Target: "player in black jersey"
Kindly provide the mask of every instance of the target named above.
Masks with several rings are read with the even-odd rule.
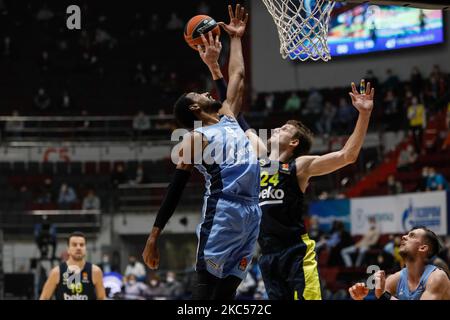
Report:
[[[353,106],[359,111],[359,116],[353,132],[341,150],[320,156],[308,156],[312,143],[312,132],[299,121],[291,120],[275,130],[268,142],[270,153],[267,158],[267,149],[262,140],[252,131],[241,114],[238,118],[238,122],[247,135],[260,158],[261,172],[259,203],[262,209],[262,217],[258,241],[261,248],[260,268],[269,298],[272,299],[321,300],[321,293],[315,251],[315,242],[309,238],[303,222],[303,197],[311,177],[328,174],[356,161],[366,134],[373,105],[374,90],[368,82],[366,87],[362,79],[359,93],[353,82],[350,94]],[[209,34],[210,40],[204,37],[204,50],[200,51],[200,57],[208,67],[215,82],[221,100],[226,98],[226,85],[217,62],[222,48],[213,42]]]
[[[54,294],[56,300],[101,300],[105,299],[105,290],[103,284],[103,277],[101,269],[97,266],[88,262],[85,260],[86,252],[86,238],[84,234],[80,232],[73,232],[68,239],[68,251],[69,259],[58,266],[52,269],[41,293],[40,300],[50,300]]]
[[[353,105],[360,113],[354,130],[344,146],[341,150],[320,156],[307,156],[312,144],[312,132],[299,121],[290,120],[280,128],[275,129],[268,143],[270,150],[269,158],[261,158],[261,180],[260,203],[263,213],[260,227],[259,242],[261,249],[260,267],[269,298],[274,299],[321,300],[321,292],[315,250],[315,242],[309,238],[303,222],[303,198],[311,177],[328,174],[356,161],[366,134],[373,105],[374,89],[367,83],[367,92],[362,80],[361,92],[357,91],[354,82],[350,94]],[[256,141],[256,135],[252,134],[250,138]],[[262,144],[259,138],[255,143]]]

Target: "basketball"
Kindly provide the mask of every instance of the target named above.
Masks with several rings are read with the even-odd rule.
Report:
[[[195,50],[197,50],[197,45],[204,45],[201,38],[201,34],[206,34],[211,31],[213,33],[214,39],[218,34],[220,37],[220,28],[216,21],[212,18],[206,15],[198,15],[191,18],[188,22],[185,27],[184,33],[184,37],[189,46]]]

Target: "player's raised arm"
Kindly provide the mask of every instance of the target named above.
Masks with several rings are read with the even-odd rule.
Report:
[[[352,104],[359,112],[358,120],[353,132],[342,149],[336,152],[329,153],[321,156],[300,156],[296,161],[296,166],[302,170],[298,170],[299,181],[307,182],[310,177],[328,174],[356,161],[364,141],[367,131],[372,110],[373,110],[374,89],[368,82],[366,90],[360,93],[356,90],[356,85],[352,83],[352,90],[349,94],[352,100]]]
[[[237,117],[241,109],[244,86],[245,69],[242,48],[241,38],[243,37],[248,19],[248,13],[246,13],[243,7],[238,4],[234,13],[231,6],[228,7],[230,19],[230,23],[228,25],[222,22],[218,24],[230,35],[230,48],[229,71],[229,79],[227,92],[227,96],[222,109],[222,113],[231,116]]]
[[[203,45],[198,47],[199,53],[202,60],[208,67],[212,77],[215,82],[219,97],[222,102],[226,100],[227,86],[220,69],[218,61],[222,47],[221,43],[218,36],[214,39],[211,31],[206,37],[202,35]],[[244,116],[241,112],[236,119],[250,141],[254,150],[257,151],[257,156],[267,155],[267,148],[263,141],[259,137],[251,128],[246,121]]]
[[[145,263],[151,269],[157,269],[159,266],[159,252],[157,244],[160,234],[173,214],[180,200],[185,187],[190,177],[192,169],[196,160],[205,146],[201,134],[196,132],[189,132],[183,139],[179,155],[180,156],[175,173],[169,185],[165,196],[155,220],[154,225],[149,236],[144,250],[142,256]]]

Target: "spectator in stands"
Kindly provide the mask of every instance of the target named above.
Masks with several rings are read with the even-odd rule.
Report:
[[[5,36],[3,39],[2,54],[5,58],[11,56],[12,51],[11,48],[11,38],[9,36]]]
[[[114,172],[112,173],[111,180],[113,187],[117,188],[119,186],[118,185],[127,183],[129,179],[124,171],[124,168],[122,164],[117,164]]]
[[[339,130],[339,134],[346,134],[350,132],[350,128],[352,128],[353,124],[352,122],[354,114],[353,115],[352,106],[346,101],[348,100],[342,97],[339,100],[339,108],[336,115],[336,122],[338,126]]]
[[[141,164],[140,163],[137,167],[135,176],[134,177],[131,181],[130,179],[130,183],[135,184],[142,184],[149,183],[148,175],[145,174],[143,165]]]
[[[138,282],[135,275],[133,274],[129,274],[129,275],[124,277],[124,287],[123,289],[126,296],[125,299],[133,300],[137,299],[144,300],[147,295],[148,295],[149,289],[148,285],[146,283],[142,282]]]
[[[390,89],[386,92],[384,100],[383,121],[387,126],[387,130],[399,130],[401,127],[402,121],[401,117],[399,100],[397,96],[394,91]]]
[[[143,67],[142,63],[137,63],[134,74],[133,78],[133,82],[138,84],[143,85],[147,84],[148,80]]]
[[[310,238],[311,239],[317,242],[321,239],[324,234],[324,233],[319,227],[319,221],[317,217],[318,216],[311,216],[309,219],[309,223],[308,234]]]
[[[52,180],[53,179],[47,178],[44,181],[44,185],[41,189],[38,196],[37,203],[42,204],[48,204],[54,201],[54,193],[55,192]]]
[[[146,273],[144,265],[141,262],[137,261],[136,256],[132,255],[130,255],[128,259],[129,263],[126,267],[124,275],[127,276],[131,274],[135,275],[138,281],[144,281],[145,279]]]
[[[293,92],[289,98],[286,102],[284,107],[284,111],[286,112],[290,112],[294,113],[300,110],[301,104],[301,100],[299,96],[298,96],[296,92]]]
[[[95,31],[95,36],[94,45],[97,45],[106,49],[111,49],[116,45],[117,41],[115,38],[110,35],[107,31],[100,27],[97,27]]]
[[[94,190],[92,189],[90,189],[87,194],[84,198],[82,204],[82,209],[85,210],[100,210],[101,206],[101,204],[100,199],[96,195]]]
[[[210,8],[208,4],[204,1],[203,2],[202,0],[198,6],[198,10],[196,11],[202,14],[209,15],[210,13]]]
[[[413,168],[410,167],[417,161],[418,156],[414,149],[414,147],[410,144],[408,144],[406,148],[402,149],[399,155],[398,161],[397,164],[397,169],[402,172],[405,171],[409,171]]]
[[[183,23],[181,19],[178,16],[176,12],[172,12],[170,18],[170,19],[167,24],[167,29],[170,30],[178,30],[183,28]]]
[[[39,61],[39,64],[42,72],[47,72],[49,69],[50,64],[48,51],[44,50],[45,51],[42,51]]]
[[[340,253],[342,249],[349,246],[353,243],[352,238],[349,232],[345,228],[343,221],[334,221],[333,226],[330,232],[331,236],[330,237],[326,236],[324,237],[326,246],[329,250],[329,254],[328,263],[329,266],[337,266],[343,264],[342,258]]]
[[[80,128],[83,129],[88,129],[90,126],[90,122],[89,120],[85,120],[81,122],[81,124]],[[82,110],[81,112],[81,116],[84,117],[88,117],[89,115],[87,111],[86,110]],[[86,135],[86,131],[84,134]]]
[[[446,190],[450,189],[448,187],[448,183],[445,178],[442,174],[436,172],[435,168],[431,167],[429,169],[429,173],[426,186],[426,191]]]
[[[113,271],[111,263],[109,254],[108,253],[104,253],[102,256],[102,259],[100,263],[98,264],[97,264],[101,269],[103,273],[104,274],[109,273]]]
[[[70,110],[71,104],[71,98],[67,90],[63,90],[61,98],[61,108],[65,113]]]
[[[13,210],[22,211],[26,210],[27,206],[32,202],[33,196],[31,192],[28,189],[26,185],[22,185],[19,190],[19,192],[13,204]]]
[[[391,70],[390,68],[386,70],[386,79],[384,83],[383,84],[384,89],[387,90],[397,90],[400,82],[398,76],[393,73],[392,68]]]
[[[326,101],[324,107],[322,114],[319,120],[316,125],[316,129],[320,134],[324,134],[326,136],[330,135],[334,132],[332,126],[335,119],[336,114],[337,110],[335,106],[329,101]]]
[[[316,89],[312,89],[308,97],[304,108],[301,109],[302,120],[307,126],[311,128],[315,128],[316,124],[319,120],[323,107],[323,97],[321,93]]]
[[[387,183],[388,194],[390,195],[394,195],[399,194],[403,192],[403,187],[401,182],[396,180],[395,176],[392,174],[388,176]]]
[[[146,115],[142,110],[138,112],[138,114],[134,117],[133,122],[133,128],[138,137],[139,137],[145,133],[146,131],[150,129],[150,120],[148,115]]]
[[[420,96],[423,90],[423,80],[422,75],[418,67],[416,66],[414,66],[411,73],[410,79],[410,83],[412,92],[414,92],[418,95]]]
[[[50,20],[54,17],[54,14],[52,10],[48,7],[47,3],[44,3],[41,9],[37,12],[36,16],[36,20],[40,22],[46,22]]]
[[[35,107],[41,111],[48,110],[51,104],[51,100],[50,98],[43,87],[40,87],[38,90],[37,94],[35,95],[33,100],[34,102]]]
[[[154,299],[158,299],[167,298],[167,290],[164,283],[161,282],[159,277],[155,274],[153,274],[150,276],[148,292],[148,297]]]
[[[422,171],[419,183],[418,182],[417,189],[419,191],[426,191],[429,174],[429,167],[425,166],[422,169]]]
[[[342,249],[341,254],[344,262],[347,267],[352,267],[353,265],[351,254],[358,251],[358,255],[355,264],[358,268],[362,263],[366,252],[374,245],[378,242],[380,234],[376,222],[376,220],[373,216],[368,219],[369,224],[369,228],[366,234],[362,238],[362,239],[352,246]]]
[[[399,253],[400,248],[401,238],[400,236],[389,235],[389,239],[385,246],[384,245],[383,251],[390,255],[399,268],[403,268],[404,267],[404,263],[403,259]]]
[[[365,79],[366,83],[370,82],[372,87],[377,88],[378,88],[378,82],[379,84],[378,78],[374,75],[373,70],[369,69],[368,71],[367,69],[366,75],[364,79]]]
[[[21,135],[21,131],[23,130],[24,126],[24,125],[23,121],[19,120],[12,120],[5,123],[5,130],[7,133],[11,133],[11,136],[14,137],[20,137]],[[18,111],[16,110],[14,110],[11,115],[13,117],[19,117],[20,115]]]
[[[63,183],[60,188],[58,199],[58,204],[60,209],[65,210],[70,209],[77,201],[77,196],[74,189],[66,183]]]
[[[426,114],[424,105],[419,103],[418,97],[413,97],[411,104],[407,109],[407,113],[409,121],[409,126],[413,136],[415,148],[417,153],[420,154],[421,152],[423,133],[424,129],[426,126]]]
[[[178,300],[182,297],[184,293],[184,289],[182,283],[177,280],[175,272],[169,270],[166,274],[166,278],[165,285],[167,292],[168,298],[171,299]]]
[[[152,32],[156,32],[160,30],[161,28],[161,23],[159,17],[157,13],[153,13],[151,16],[150,23],[150,31]]]
[[[446,119],[446,125],[447,133],[442,146],[442,150],[446,150],[450,148],[450,101],[447,106]]]
[[[48,259],[48,247],[51,246],[52,248],[51,260],[54,260],[56,251],[57,243],[56,239],[57,239],[56,229],[54,225],[50,223],[47,216],[43,214],[41,223],[36,224],[34,230],[35,241],[38,247],[41,254],[41,259]]]
[[[265,109],[263,110],[267,113],[269,113],[273,111],[274,105],[275,97],[273,93],[269,93],[271,94],[267,94],[264,99],[265,105]]]

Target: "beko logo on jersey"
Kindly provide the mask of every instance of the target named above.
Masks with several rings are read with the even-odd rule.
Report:
[[[64,293],[64,300],[88,300],[88,296],[86,295],[82,295],[78,294],[74,295],[70,295],[66,293]]]
[[[276,189],[271,186],[268,187],[268,188],[261,191],[259,196],[261,200],[262,199],[273,199],[280,200],[284,199],[285,194],[283,190],[281,189]]]

